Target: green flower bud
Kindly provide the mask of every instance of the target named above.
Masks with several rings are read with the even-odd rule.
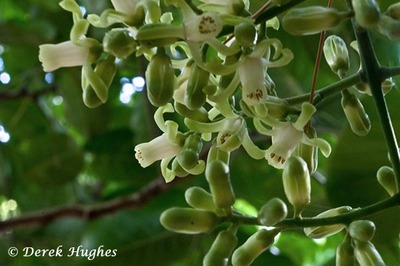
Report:
[[[359,264],[363,266],[384,266],[386,265],[383,260],[381,256],[374,246],[371,242],[355,241],[356,246],[355,244],[354,253],[356,258]]]
[[[348,233],[345,237],[343,242],[337,246],[336,253],[336,266],[354,266],[355,259],[354,254],[354,249],[351,243],[351,239]]]
[[[343,39],[335,35],[331,35],[325,39],[323,50],[325,58],[332,71],[336,73],[339,77],[343,77],[346,74],[350,67],[348,50],[346,44]]]
[[[193,64],[191,68],[186,91],[184,96],[185,104],[190,110],[196,110],[202,108],[206,101],[206,94],[203,92],[204,88],[208,85],[210,72],[206,71],[195,64]]]
[[[175,86],[175,78],[174,71],[172,66],[171,59],[164,52],[163,48],[158,48],[156,54],[152,57],[145,73],[147,85],[147,95],[151,104],[158,107],[166,104],[172,99]]]
[[[370,120],[361,102],[355,95],[350,93],[346,89],[342,93],[342,97],[341,104],[352,131],[359,136],[363,136],[367,135],[370,130],[371,126]]]
[[[181,166],[176,157],[175,157],[172,163],[172,169],[174,172],[175,176],[181,177],[185,177],[190,174],[188,173],[190,172],[188,172]]]
[[[160,223],[168,230],[179,233],[190,234],[194,234],[207,232],[214,228],[221,221],[214,212],[207,211],[195,209],[174,207],[163,212],[160,217]]]
[[[333,8],[328,8],[320,6],[309,6],[311,7],[298,8],[294,8],[289,11],[283,18],[282,23],[284,30],[291,34],[296,35],[309,35],[314,34],[331,29],[335,27],[348,16],[346,13],[339,12],[339,11]]]
[[[288,114],[291,108],[287,102],[286,100],[278,98],[278,97],[271,96],[267,96],[266,100],[265,105],[268,110],[268,115],[274,117],[272,118],[281,119],[287,117]]]
[[[355,15],[355,19],[356,21],[361,27],[368,28],[375,26],[379,21],[381,15],[379,7],[376,2],[375,0],[352,0],[352,4]]]
[[[283,185],[285,193],[289,201],[294,207],[295,216],[299,217],[304,208],[310,203],[311,195],[311,191],[310,176],[306,162],[300,157],[296,156],[289,157],[284,166],[282,175],[283,179]]]
[[[184,117],[189,118],[193,120],[201,122],[205,122],[209,121],[208,117],[208,113],[205,108],[200,108],[196,110],[190,110],[187,106],[176,101],[174,101],[174,107],[177,113],[178,113]]]
[[[103,45],[104,51],[118,58],[125,58],[132,54],[136,49],[136,45],[135,41],[128,30],[124,29],[112,29],[105,34],[103,41]]]
[[[272,246],[273,242],[274,244],[275,237],[280,231],[279,229],[275,229],[271,230],[261,229],[248,238],[246,242],[235,250],[232,256],[232,266],[249,266],[259,255]]]
[[[221,231],[213,243],[209,251],[205,256],[203,262],[203,266],[227,266],[228,264],[229,258],[237,244],[238,241],[235,230],[227,229],[228,230]]]
[[[88,65],[84,65],[82,69],[82,78],[83,98],[84,102],[87,106],[92,108],[97,106],[101,103],[98,102],[99,99],[103,104],[107,101],[108,97],[108,90],[114,78],[116,72],[115,57],[113,56],[108,56],[108,57],[99,61],[96,66],[94,70]],[[93,92],[95,93],[97,97],[93,96]]]
[[[103,103],[97,95],[91,86],[89,86],[83,89],[83,91],[82,98],[83,96],[83,101],[86,106],[90,108],[95,108],[99,106]]]
[[[356,220],[358,221],[353,221],[349,226],[348,230],[351,237],[356,240],[365,242],[370,241],[373,237],[375,233],[375,225],[372,221],[366,220]]]
[[[214,203],[219,207],[229,212],[231,207],[235,203],[235,198],[232,186],[231,185],[229,171],[229,167],[221,161],[217,160],[211,162],[207,164],[205,175],[210,187],[211,194],[213,195]]]
[[[377,25],[377,29],[380,33],[388,38],[393,41],[399,41],[400,39],[400,21],[396,20],[389,16],[385,15],[381,15],[381,19]]]
[[[191,134],[186,138],[183,146],[181,150],[177,156],[177,159],[179,163],[184,169],[188,170],[192,169],[198,164],[199,158],[199,154],[203,146],[203,143],[201,137],[197,134]]]
[[[242,46],[245,47],[250,47],[254,45],[254,43],[256,36],[257,32],[254,24],[249,21],[250,22],[243,22],[239,24],[234,27],[234,33],[236,41]]]
[[[302,158],[306,163],[310,174],[314,174],[318,167],[318,147],[316,146],[309,145],[305,143],[300,143],[297,149],[297,152],[298,156]],[[315,129],[311,127],[309,127],[305,132],[305,133],[309,139],[315,139],[317,138],[317,134]]]
[[[274,198],[270,200],[267,203],[261,207],[258,213],[258,219],[262,225],[267,226],[272,226],[286,218],[288,212],[286,204],[280,199],[278,198]]]
[[[185,199],[188,204],[192,207],[196,209],[204,210],[209,211],[213,211],[217,209],[217,207],[214,202],[212,194],[211,194],[202,188],[200,187],[189,187],[185,192]]]
[[[139,28],[136,36],[136,40],[142,45],[146,47],[153,47],[157,46],[159,47],[169,45],[174,43],[179,40],[184,38],[183,27],[175,25],[160,23],[152,23],[150,24],[146,24]]]
[[[383,166],[378,170],[377,175],[377,179],[378,181],[381,185],[389,194],[391,196],[395,195],[397,192],[396,180],[394,172],[392,168],[387,166]]]
[[[391,17],[396,20],[400,20],[400,2],[393,4],[388,7],[385,13],[387,15]]]
[[[320,226],[305,228],[304,231],[307,236],[315,239],[328,237],[335,234],[339,232],[345,228],[345,224],[333,224],[335,225],[330,225]],[[335,216],[343,214],[348,213],[352,208],[348,206],[343,206],[328,210],[319,214],[314,218],[323,218]]]

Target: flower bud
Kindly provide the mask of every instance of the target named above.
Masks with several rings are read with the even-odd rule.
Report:
[[[335,234],[339,232],[345,228],[345,224],[336,224],[332,225],[328,225],[312,227],[305,228],[304,231],[307,236],[315,239],[328,237]],[[328,210],[317,215],[315,218],[323,218],[335,216],[343,214],[348,213],[352,208],[348,206],[343,206]]]
[[[176,157],[175,157],[173,161],[172,162],[172,169],[175,175],[176,176],[181,177],[185,177],[190,174],[189,173],[188,171],[187,171],[181,166]]]
[[[384,266],[386,265],[383,260],[381,256],[374,246],[371,242],[355,241],[356,246],[355,244],[354,253],[356,258],[359,264],[364,266]]]
[[[125,58],[132,54],[136,49],[136,44],[134,38],[130,34],[128,30],[124,29],[112,29],[105,34],[103,41],[103,45],[104,51],[118,58]]]
[[[395,175],[393,169],[387,166],[383,166],[378,170],[377,175],[377,179],[380,184],[389,194],[391,196],[395,195],[397,193],[397,189]]]
[[[235,250],[232,256],[232,266],[248,266],[262,253],[266,250],[271,247],[274,242],[276,235],[280,232],[279,229],[275,229],[271,230],[261,229],[248,238],[246,242]]]
[[[317,170],[318,166],[318,148],[317,146],[313,146],[305,143],[300,143],[297,149],[297,153],[306,163],[310,174],[312,174]],[[306,136],[310,139],[315,139],[317,138],[317,134],[315,129],[311,127],[309,127],[305,132]]]
[[[85,88],[84,87],[82,95],[83,101],[86,106],[90,108],[95,108],[99,106],[103,103],[97,95],[91,86],[89,86]]]
[[[387,15],[391,17],[396,20],[400,20],[400,2],[393,4],[388,7],[385,13]]]
[[[341,104],[352,131],[359,136],[363,136],[367,135],[370,130],[371,126],[370,120],[361,102],[355,95],[350,93],[346,89],[342,93],[342,97]]]
[[[258,213],[258,219],[260,223],[261,224],[265,226],[272,226],[286,218],[288,210],[286,205],[281,199],[277,198],[272,198],[274,199],[269,200],[266,204],[261,207]]]
[[[184,37],[183,27],[169,24],[159,23],[153,23],[149,24],[146,24],[140,27],[137,33],[135,38],[142,46],[149,47],[157,47],[166,46],[174,43],[180,39],[183,39]]]
[[[309,6],[311,7],[299,8],[294,8],[289,11],[283,18],[282,23],[283,28],[289,33],[295,35],[309,35],[314,34],[331,29],[337,26],[341,21],[345,19],[347,15],[346,13],[342,13],[337,10],[333,8],[328,8],[320,6]]]
[[[336,266],[354,266],[355,259],[354,256],[354,249],[351,243],[351,239],[348,233],[345,237],[343,242],[337,246],[336,251]]]
[[[103,103],[107,102],[108,96],[108,90],[114,78],[116,72],[115,57],[113,56],[108,56],[108,57],[99,61],[96,66],[94,70],[88,65],[84,65],[82,68],[82,80],[83,96],[84,102],[89,107],[96,107],[98,102],[95,98],[92,92],[94,92],[99,100]]]
[[[196,187],[191,187],[186,190],[185,193],[185,199],[188,204],[192,207],[196,209],[204,210],[209,211],[214,211],[217,207],[214,202],[212,194],[211,194],[202,188],[198,187],[194,186]]]
[[[174,207],[163,212],[160,217],[160,223],[168,230],[179,233],[192,234],[203,233],[208,231],[214,228],[221,221],[214,212],[207,211],[195,209]]]
[[[368,28],[375,26],[379,21],[380,19],[380,10],[375,0],[352,0],[352,5],[355,15],[355,19],[356,21],[361,27]]]
[[[293,205],[296,217],[299,217],[304,208],[310,203],[311,195],[311,190],[310,177],[306,162],[300,157],[296,156],[289,157],[284,166],[282,175],[283,179],[283,185],[285,193],[290,203]]]
[[[381,18],[377,26],[377,30],[388,38],[393,41],[399,41],[400,39],[400,21],[396,20],[389,16],[385,15],[381,15]]]
[[[358,221],[353,221],[349,226],[348,230],[351,237],[356,240],[365,242],[370,241],[373,237],[375,233],[375,225],[372,221],[366,220],[356,220]]]
[[[336,73],[339,77],[343,77],[347,72],[350,66],[349,61],[349,55],[348,50],[346,44],[343,39],[336,35],[332,35],[327,37],[324,43],[323,50],[325,58],[332,71]]]
[[[210,72],[206,71],[195,64],[193,64],[190,73],[184,98],[185,104],[190,110],[196,110],[202,108],[206,101],[206,95],[202,90],[208,85]]]
[[[229,229],[222,231],[218,234],[209,251],[205,256],[203,262],[203,266],[227,266],[229,258],[237,244],[238,241],[235,230]]]
[[[174,101],[174,107],[177,113],[184,117],[189,118],[193,120],[201,122],[205,122],[209,121],[208,117],[208,113],[205,108],[200,108],[196,110],[190,110],[187,106],[176,101]]]
[[[254,43],[256,36],[257,32],[254,24],[250,22],[242,22],[234,27],[234,33],[236,41],[242,46],[245,47],[250,47],[255,44]]]
[[[205,175],[210,187],[211,194],[213,195],[214,203],[219,207],[229,212],[231,207],[235,203],[235,198],[232,186],[231,185],[229,171],[229,167],[221,161],[217,160],[207,164]]]
[[[158,107],[166,104],[172,99],[175,85],[175,80],[174,71],[172,66],[171,59],[164,52],[163,48],[158,48],[156,54],[152,57],[145,73],[147,86],[147,93],[149,100],[151,104]]]
[[[198,163],[199,159],[199,154],[202,148],[203,144],[201,137],[197,134],[191,134],[186,138],[183,146],[181,150],[177,156],[177,159],[179,163],[185,170],[189,170],[194,168]]]

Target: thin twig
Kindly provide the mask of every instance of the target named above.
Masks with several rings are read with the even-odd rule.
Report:
[[[97,218],[115,213],[118,211],[129,209],[137,209],[143,206],[155,197],[171,188],[177,182],[166,183],[162,177],[160,177],[152,181],[138,192],[128,196],[118,198],[105,202],[88,205],[81,205],[81,204],[69,206],[64,206],[46,210],[40,210],[35,212],[27,213],[17,217],[10,218],[0,222],[0,231],[4,231],[24,227],[39,227],[47,225],[56,220],[68,217],[74,217],[88,220],[92,220]]]

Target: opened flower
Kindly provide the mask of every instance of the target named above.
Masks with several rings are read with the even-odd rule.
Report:
[[[165,133],[148,142],[139,144],[134,148],[135,152],[135,157],[143,168],[147,167],[156,161],[161,160],[165,158],[169,158],[174,157],[178,154],[181,148],[178,144],[169,141]]]
[[[312,115],[316,110],[314,106],[308,103],[303,103],[301,113],[296,122],[282,122],[267,133],[272,136],[272,144],[266,152],[265,156],[269,164],[276,168],[281,169],[283,168],[286,161],[292,154],[299,145],[301,143],[303,143],[320,148],[320,149],[324,156],[329,156],[331,149],[329,143],[322,139],[318,138],[314,138],[312,139],[308,138],[304,131],[304,128],[311,118]]]
[[[87,47],[79,46],[75,44],[71,41],[67,41],[57,44],[44,44],[39,46],[39,59],[42,63],[43,68],[45,72],[50,72],[63,67],[68,67],[81,66],[88,62],[93,62],[98,57],[99,53]]]

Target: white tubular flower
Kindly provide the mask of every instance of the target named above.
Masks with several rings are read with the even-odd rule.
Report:
[[[302,105],[302,111],[297,121],[293,123],[289,122],[283,122],[281,125],[274,127],[270,133],[272,136],[272,145],[267,150],[265,156],[269,164],[278,169],[282,169],[286,161],[292,154],[299,144],[303,143],[320,148],[321,151],[326,158],[330,155],[331,149],[329,143],[322,139],[318,138],[311,139],[307,137],[304,131],[304,127],[309,121],[312,115],[315,111],[315,107],[307,102]]]
[[[156,161],[161,160],[167,158],[171,158],[177,155],[181,148],[178,144],[169,141],[167,136],[165,133],[149,142],[136,145],[134,149],[136,153],[135,152],[135,157],[143,168],[147,167]]]
[[[39,59],[42,63],[43,68],[45,72],[50,72],[62,67],[66,67],[81,66],[88,61],[90,53],[90,49],[86,47],[78,46],[74,44],[70,41],[66,41],[58,44],[45,44],[39,46]]]
[[[242,85],[242,97],[245,103],[250,106],[255,106],[259,104],[265,103],[267,95],[267,90],[264,81],[264,68],[262,59],[257,57],[255,58],[247,56],[243,60],[241,64],[238,69],[239,78]]]
[[[223,23],[221,19],[218,14],[212,12],[208,12],[201,15],[195,16],[185,21],[185,26],[184,24],[185,32],[185,39],[189,41],[197,42],[201,42],[215,37],[221,32],[223,27]]]

